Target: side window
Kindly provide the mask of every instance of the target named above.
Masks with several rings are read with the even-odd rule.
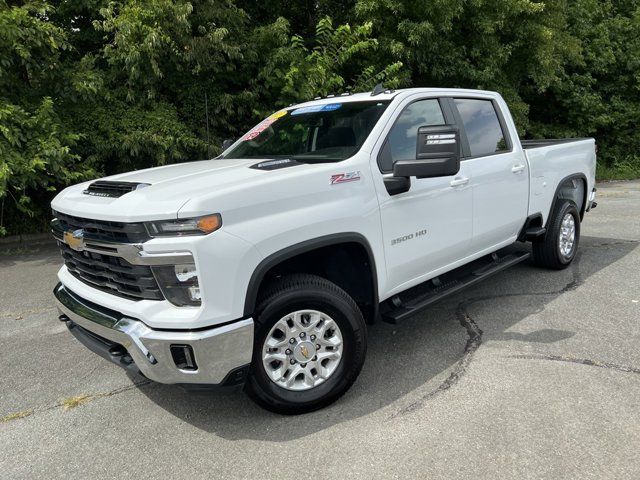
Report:
[[[417,137],[418,128],[422,126],[439,125],[444,125],[445,121],[438,99],[426,99],[414,102],[407,106],[398,117],[390,132],[380,153],[378,162],[381,171],[388,172],[392,170],[394,161],[402,160],[415,159],[416,155]]]
[[[470,149],[471,156],[482,156],[508,150],[507,142],[492,101],[488,100],[474,99],[453,99],[463,123]]]

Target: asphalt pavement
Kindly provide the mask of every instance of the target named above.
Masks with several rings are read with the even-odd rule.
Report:
[[[526,262],[493,277],[396,326],[381,323],[370,327],[368,357],[360,378],[343,398],[328,408],[303,416],[285,417],[262,410],[237,389],[204,394],[187,393],[177,387],[155,384],[127,373],[83,348],[57,319],[51,293],[61,261],[54,246],[5,249],[0,260],[0,478],[182,478],[321,479],[325,478],[640,479],[640,181],[598,185],[598,206],[584,220],[578,259],[565,271],[543,271]]]

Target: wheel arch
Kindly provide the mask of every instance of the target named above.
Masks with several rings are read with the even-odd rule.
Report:
[[[370,306],[369,311],[363,311],[366,321],[371,324],[377,317],[379,304],[377,272],[374,255],[369,243],[363,235],[355,232],[346,232],[323,236],[292,245],[273,253],[262,260],[253,271],[247,287],[244,306],[244,316],[248,317],[254,314],[261,291],[266,282],[273,276],[294,265],[300,260],[302,265],[306,265],[318,255],[329,263],[323,263],[323,267],[334,265],[340,260],[340,255],[331,255],[332,252],[339,252],[355,253],[360,256],[356,259],[349,258],[348,262],[354,261],[346,268],[353,267],[361,269],[360,274],[366,270],[369,281],[358,285],[364,288],[363,293],[355,299],[359,305],[364,302]],[[310,271],[303,270],[299,273],[312,273],[317,274],[335,283],[353,296],[352,289],[333,274],[323,274],[317,271],[321,268],[317,265]],[[362,295],[368,297],[363,300]]]
[[[558,184],[555,191],[545,223],[545,227],[548,227],[551,216],[557,204],[560,199],[569,199],[574,201],[578,206],[581,221],[582,220],[587,206],[588,188],[588,184],[586,175],[582,173],[574,173],[563,178]],[[578,190],[574,193],[567,193],[572,190]],[[580,193],[580,188],[576,185],[581,185],[582,190]],[[576,201],[578,198],[580,202]]]

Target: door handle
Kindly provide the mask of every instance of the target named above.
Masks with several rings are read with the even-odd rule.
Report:
[[[454,178],[450,183],[450,186],[453,187],[461,186],[469,183],[469,178],[467,177],[456,177],[458,178]]]
[[[517,173],[521,172],[526,169],[525,165],[520,164],[518,165],[514,165],[511,170],[513,173]]]

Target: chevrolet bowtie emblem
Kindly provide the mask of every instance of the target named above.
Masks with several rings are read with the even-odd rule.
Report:
[[[71,248],[76,251],[82,251],[84,244],[84,239],[83,241],[84,232],[81,228],[72,232],[70,231],[65,231],[63,235],[63,239],[66,244]]]
[[[300,351],[305,358],[308,359],[309,357],[309,352],[306,346],[304,346],[304,345],[300,347]]]

